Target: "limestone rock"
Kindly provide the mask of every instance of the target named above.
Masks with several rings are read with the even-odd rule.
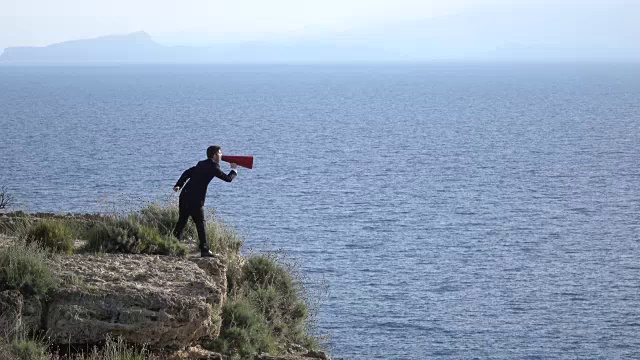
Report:
[[[227,268],[225,264],[224,258],[221,254],[217,254],[213,257],[208,257],[204,258],[200,257],[191,257],[187,259],[195,263],[199,267],[217,284],[221,285],[221,294],[222,296],[219,305],[221,307],[224,302],[224,297],[227,291]]]
[[[22,311],[22,325],[25,330],[30,331],[40,329],[41,325],[43,310],[43,303],[41,298],[36,296],[26,296],[24,300]]]
[[[274,356],[266,354],[256,355],[254,359],[257,360],[332,360],[326,353],[322,351],[317,351],[311,350],[305,353],[294,355],[278,356]]]
[[[124,340],[131,343],[146,344],[151,347],[185,347],[203,337],[215,337],[219,332],[219,322],[213,320],[219,315],[226,285],[212,280],[205,271],[193,262],[175,257],[140,255],[106,254],[102,255],[80,255],[59,257],[51,264],[54,272],[63,279],[64,284],[51,295],[44,324],[54,344],[83,344],[101,342],[109,333],[113,336],[122,336]]]
[[[0,293],[0,336],[10,335],[13,333],[19,333],[23,330],[30,332],[40,329],[42,313],[42,304],[40,298],[36,296],[23,296],[19,290],[6,290]]]
[[[331,360],[327,353],[323,352],[324,351],[310,350],[303,356],[310,359],[330,360]]]
[[[199,346],[195,346],[193,347],[189,347],[184,350],[181,350],[176,352],[167,359],[171,360],[222,360],[223,358],[221,354],[213,352],[206,350]]]
[[[19,291],[15,290],[7,290],[0,293],[0,337],[5,337],[10,334],[17,332],[22,325],[22,320],[23,298]]]

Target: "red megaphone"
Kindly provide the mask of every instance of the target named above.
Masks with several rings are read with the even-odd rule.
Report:
[[[252,156],[240,156],[222,155],[221,160],[227,162],[231,163],[235,163],[240,166],[241,166],[252,170],[254,157]]]

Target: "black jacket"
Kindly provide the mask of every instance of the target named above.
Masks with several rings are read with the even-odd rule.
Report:
[[[228,175],[221,171],[219,164],[209,159],[198,162],[196,166],[190,168],[183,172],[176,185],[182,189],[180,196],[180,206],[195,207],[200,207],[204,206],[208,185],[213,178],[217,177],[227,182],[231,182],[237,175],[236,170],[231,170]]]

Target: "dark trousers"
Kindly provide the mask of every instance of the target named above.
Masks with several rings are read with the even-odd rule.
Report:
[[[199,241],[199,247],[201,251],[205,251],[209,250],[206,234],[205,223],[204,207],[200,206],[187,206],[179,206],[179,218],[174,230],[174,234],[176,238],[180,239],[189,217],[193,219],[197,230]]]

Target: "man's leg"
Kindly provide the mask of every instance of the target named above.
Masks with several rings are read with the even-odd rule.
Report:
[[[190,215],[188,210],[184,206],[180,206],[179,209],[179,218],[173,233],[176,238],[180,240],[181,237],[184,229],[187,223],[189,216]]]
[[[198,235],[199,241],[199,247],[202,252],[209,252],[209,245],[207,241],[205,224],[204,207],[197,208],[192,211],[191,215],[195,223]]]

